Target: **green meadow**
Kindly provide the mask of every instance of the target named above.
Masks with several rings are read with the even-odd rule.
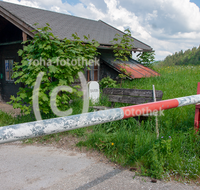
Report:
[[[96,149],[107,155],[111,160],[124,166],[132,166],[137,168],[138,175],[145,175],[157,178],[163,178],[168,179],[173,178],[179,180],[185,180],[198,179],[200,172],[200,150],[199,146],[200,142],[200,138],[198,133],[194,134],[194,123],[195,105],[191,105],[183,107],[163,111],[165,116],[158,116],[158,123],[160,134],[158,140],[156,136],[155,123],[155,117],[150,117],[147,121],[140,123],[133,118],[123,120],[115,122],[94,126],[92,133],[87,134],[85,140],[81,141],[78,145]],[[158,67],[154,69],[162,75],[158,77],[137,79],[131,81],[127,80],[122,83],[122,88],[148,89],[152,89],[152,85],[155,85],[156,90],[163,90],[163,100],[192,95],[197,94],[197,83],[200,82],[200,66],[174,66],[172,67]],[[102,98],[100,104],[109,106],[109,102],[107,102],[105,98]],[[117,104],[116,103],[116,108],[123,105]]]

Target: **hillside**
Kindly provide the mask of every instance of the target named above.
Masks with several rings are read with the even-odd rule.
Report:
[[[176,52],[172,55],[167,56],[164,60],[165,61],[161,61],[160,64],[163,65],[167,66],[172,65],[200,65],[200,45],[198,48],[194,47],[191,49],[189,49],[184,52],[182,50],[178,52]]]

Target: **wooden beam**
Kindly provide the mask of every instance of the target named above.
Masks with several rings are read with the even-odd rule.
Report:
[[[27,41],[27,35],[23,30],[22,32],[23,42],[26,41]]]
[[[18,41],[10,42],[4,43],[0,43],[0,46],[9,45],[17,44],[21,44],[22,42],[22,40]]]
[[[36,29],[34,28],[31,26],[30,26],[15,16],[9,12],[5,9],[1,7],[0,8],[0,15],[10,22],[23,31],[25,31],[29,36],[33,37],[36,32],[37,34],[36,30],[35,32],[32,32],[32,30]]]

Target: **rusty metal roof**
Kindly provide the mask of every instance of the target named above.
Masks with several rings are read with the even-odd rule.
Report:
[[[137,61],[133,59],[129,58],[129,61],[127,61],[115,60],[115,58],[112,54],[108,54],[104,53],[105,54],[101,54],[101,58],[106,64],[114,69],[120,73],[122,73],[126,75],[128,79],[142,78],[151,77],[160,76],[160,74],[153,70],[149,68],[144,66]]]

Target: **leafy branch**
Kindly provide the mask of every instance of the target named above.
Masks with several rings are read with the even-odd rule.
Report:
[[[126,29],[124,32],[126,33],[122,36],[121,36],[118,34],[115,35],[115,38],[110,42],[114,45],[112,46],[114,54],[115,58],[123,61],[128,61],[128,57],[131,57],[132,55],[132,50],[134,47],[133,41],[134,41],[131,36],[131,33],[129,29]]]
[[[39,102],[40,110],[45,114],[51,113],[50,100],[50,95],[54,88],[60,86],[65,85],[70,86],[78,77],[78,73],[84,70],[86,63],[82,60],[87,60],[94,59],[94,57],[98,55],[97,48],[100,45],[95,40],[84,43],[77,34],[72,34],[72,39],[65,39],[61,40],[52,33],[48,23],[44,28],[38,28],[37,32],[32,39],[24,43],[23,49],[19,50],[18,54],[22,59],[21,63],[14,63],[14,70],[13,77],[15,80],[15,84],[21,83],[25,86],[18,90],[17,97],[11,96],[11,102],[15,108],[20,108],[24,114],[28,114],[31,112],[32,108],[33,86],[34,87],[37,77],[40,72],[45,72],[40,85],[39,96]],[[56,103],[58,108],[62,111],[69,109],[69,101],[78,97],[82,95],[80,91],[76,88],[72,86],[73,92],[71,93],[64,91],[60,91],[56,97]],[[67,63],[71,63],[75,58],[80,60],[79,64],[74,65],[68,64],[62,65],[63,61],[67,61]],[[42,59],[42,64],[37,62],[36,61],[34,65],[34,60],[40,61],[40,63]]]

